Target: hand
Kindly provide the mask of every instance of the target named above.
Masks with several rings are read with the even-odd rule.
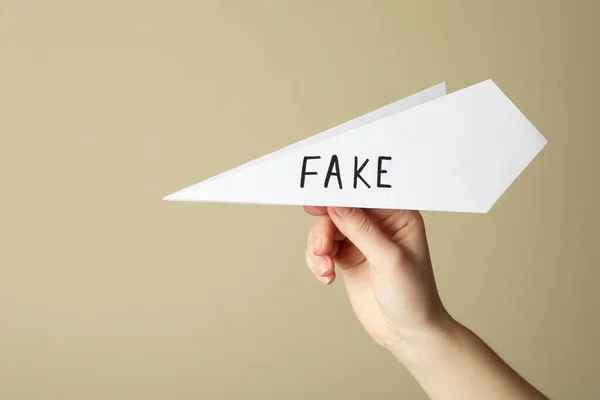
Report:
[[[307,207],[305,211],[315,217],[308,239],[306,262],[313,273],[323,284],[330,284],[335,280],[336,271],[342,275],[350,301],[356,315],[366,331],[377,343],[397,353],[402,352],[402,346],[423,332],[440,327],[451,319],[442,304],[435,284],[422,215],[416,211],[346,208]]]
[[[365,210],[354,208],[304,207],[307,212],[316,217],[308,237],[306,260],[310,268],[322,283],[331,284],[336,278],[336,267],[342,276],[355,313],[369,335],[379,344],[389,349],[417,380],[432,400],[459,399],[503,399],[547,399],[544,395],[521,377],[472,332],[452,319],[443,306],[436,287],[427,243],[423,219],[417,211]]]

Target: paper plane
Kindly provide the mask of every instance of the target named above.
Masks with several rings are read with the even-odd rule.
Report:
[[[163,199],[175,201],[243,203],[257,204],[333,206],[484,213],[489,211],[498,199],[548,142],[491,79],[446,95],[445,83],[435,86],[296,143],[176,192]]]

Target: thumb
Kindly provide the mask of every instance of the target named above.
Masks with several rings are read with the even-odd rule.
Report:
[[[382,232],[377,224],[360,208],[328,207],[327,210],[331,219],[338,229],[362,252],[374,270],[388,270],[398,264],[401,260],[402,255],[401,250],[391,239]]]

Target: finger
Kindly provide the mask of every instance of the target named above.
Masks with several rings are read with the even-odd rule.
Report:
[[[312,206],[304,206],[304,211],[309,214],[315,216],[327,215],[327,211],[326,207]]]
[[[335,271],[332,271],[331,274],[328,275],[323,277],[321,281],[322,283],[326,285],[330,285],[334,282],[336,278],[336,274]]]
[[[329,207],[328,212],[331,219],[337,227],[365,256],[374,270],[380,270],[389,269],[400,262],[401,252],[399,247],[389,239],[389,238],[378,226],[369,215],[359,208]]]
[[[346,237],[340,230],[335,227],[334,237],[334,241],[343,241],[347,238]]]
[[[335,264],[336,260],[336,257],[338,257],[340,250],[343,249],[343,245],[349,244],[349,242],[341,241],[334,240],[333,245],[332,252],[331,254]]]
[[[380,229],[391,236],[393,236],[394,242],[400,242],[407,239],[416,234],[421,233],[424,229],[423,219],[421,215],[418,211],[410,210],[373,209],[372,209],[368,209],[364,211],[379,225]]]
[[[307,265],[311,271],[320,282],[326,284],[330,284],[334,281],[335,277],[334,264],[333,259],[331,255],[322,256],[318,256],[314,254],[309,246],[305,252],[305,260]]]
[[[306,253],[306,262],[309,267],[318,280],[325,284],[331,284],[335,279],[336,275],[334,270],[335,266],[334,258],[338,252],[342,244],[342,240],[336,240],[337,235],[345,239],[339,232],[329,217],[330,216],[321,216],[314,219],[313,225],[309,233]]]
[[[319,216],[314,218],[313,223],[308,235],[307,242],[307,256],[306,254],[307,263],[315,276],[323,283],[330,283],[334,280],[331,278],[334,274],[334,266],[333,255],[335,227],[329,216]]]
[[[335,234],[337,229],[327,214],[324,216],[319,216],[314,218],[312,226],[309,232],[307,245],[315,255],[323,256],[324,255],[331,255]]]
[[[339,250],[334,253],[334,259],[336,266],[344,273],[349,270],[357,267],[364,263],[366,260],[365,256],[362,253],[353,243],[348,240],[346,241],[335,242],[341,244],[338,246]]]
[[[409,210],[370,209],[365,211],[378,225],[383,232],[395,243],[399,245],[405,250],[407,250],[416,258],[429,256],[424,221],[421,214],[417,211]]]

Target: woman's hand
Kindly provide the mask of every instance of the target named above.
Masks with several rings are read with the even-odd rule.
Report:
[[[460,398],[464,400],[511,399],[547,399],[544,395],[515,372],[472,332],[452,319],[443,306],[437,291],[432,269],[423,220],[419,212],[414,211],[364,210],[356,208],[339,208],[305,207],[306,212],[316,217],[307,240],[306,260],[310,268],[322,283],[331,284],[339,272],[342,276],[354,311],[367,332],[378,343],[387,348],[403,363],[432,399],[440,400]]]
[[[402,351],[402,345],[428,330],[436,329],[451,320],[444,308],[439,297],[433,274],[423,220],[419,212],[399,210],[365,210],[357,208],[339,208],[305,207],[305,211],[315,217],[308,239],[306,261],[314,275],[324,284],[331,284],[338,273],[342,275],[354,311],[368,334],[379,344],[397,353]]]

